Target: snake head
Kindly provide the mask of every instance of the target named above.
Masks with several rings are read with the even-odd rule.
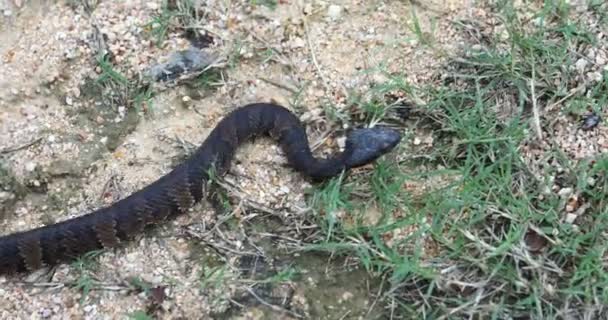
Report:
[[[369,163],[392,150],[401,140],[401,136],[399,132],[390,128],[380,127],[376,127],[372,128],[365,128],[355,129],[348,133],[346,143],[345,154],[347,154],[346,163],[349,167],[355,167],[364,165]]]

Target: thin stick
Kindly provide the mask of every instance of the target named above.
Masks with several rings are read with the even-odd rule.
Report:
[[[268,78],[263,77],[259,77],[259,79],[269,84],[273,85],[277,87],[288,91],[294,94],[297,94],[297,90],[289,86],[275,81]]]
[[[534,124],[534,129],[536,129],[536,135],[539,141],[543,139],[543,132],[540,126],[540,115],[538,111],[538,106],[536,102],[536,91],[534,88],[534,78],[536,77],[536,73],[534,67],[534,65],[532,65],[532,79],[530,79],[530,91],[532,95],[532,109]]]
[[[381,293],[384,286],[385,278],[387,277],[383,277],[381,282],[380,287],[376,295],[376,297],[374,301],[371,305],[366,314],[366,316],[369,316],[372,311],[377,303],[381,296]]]
[[[304,316],[294,312],[269,303],[264,300],[260,297],[250,288],[246,288],[247,291],[256,299],[262,304],[276,311],[283,312],[287,313],[295,317],[300,319],[304,318]]]
[[[306,17],[305,19],[304,17],[303,22],[306,35],[307,43],[313,63],[326,90],[326,94],[330,93],[330,89],[328,83],[328,82],[324,76],[324,75],[317,60],[315,52],[312,45],[312,44],[308,25]]]
[[[533,113],[533,122],[537,135],[538,140],[542,140],[542,131],[540,121],[540,117],[536,99],[535,86],[535,68],[533,63],[532,68],[532,77],[530,83]]]
[[[24,149],[28,148],[33,145],[38,143],[43,139],[40,137],[38,138],[33,140],[29,142],[19,146],[11,147],[5,148],[7,149],[0,150],[0,154],[6,154],[18,151]]]

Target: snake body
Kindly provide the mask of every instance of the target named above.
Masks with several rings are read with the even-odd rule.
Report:
[[[238,146],[249,139],[261,135],[268,135],[277,141],[284,152],[291,167],[309,177],[316,179],[332,177],[350,168],[367,164],[394,148],[401,139],[398,132],[387,128],[366,128],[353,130],[349,133],[344,150],[330,158],[315,158],[310,149],[305,129],[296,116],[287,109],[278,105],[256,102],[234,110],[221,120],[198,149],[185,161],[157,180],[138,191],[108,206],[78,217],[49,225],[0,237],[0,274],[9,274],[33,271],[40,268],[73,260],[92,250],[115,247],[142,232],[146,226],[158,224],[166,219],[185,212],[204,197],[206,182],[210,179],[211,169],[215,175],[223,175],[229,170],[230,164]]]

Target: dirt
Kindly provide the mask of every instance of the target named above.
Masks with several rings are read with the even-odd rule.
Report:
[[[105,49],[111,50],[117,70],[131,79],[180,50],[191,46],[180,30],[170,29],[159,47],[152,32],[160,27],[149,23],[162,13],[161,1],[104,1],[28,2],[3,0],[0,4],[0,71],[0,148],[6,179],[1,179],[0,202],[8,209],[0,221],[0,234],[7,234],[74,217],[120,199],[160,177],[203,140],[218,120],[232,108],[254,101],[275,101],[288,106],[295,102],[295,110],[309,126],[311,140],[319,154],[335,149],[338,140],[323,135],[336,122],[325,115],[327,108],[340,112],[347,106],[347,96],[387,80],[384,71],[404,73],[413,84],[424,84],[444,59],[422,43],[410,28],[412,8],[406,2],[356,1],[283,1],[274,9],[245,2],[205,2],[203,18],[196,22],[216,39],[211,49],[226,57],[225,78],[211,90],[193,90],[181,85],[159,89],[156,96],[145,103],[146,113],[121,104],[121,100],[101,99],[106,92],[91,91],[90,83],[102,75],[95,56]],[[147,311],[160,318],[202,318],[230,314],[239,319],[286,318],[289,314],[259,305],[235,312],[231,302],[240,292],[235,258],[218,246],[250,251],[239,224],[257,216],[246,205],[265,209],[281,219],[291,218],[308,209],[304,194],[310,183],[287,167],[280,150],[268,140],[243,146],[226,181],[233,185],[232,199],[247,199],[246,203],[233,203],[232,226],[218,243],[215,226],[222,225],[213,206],[202,203],[191,212],[145,235],[125,248],[101,254],[95,263],[63,265],[50,272],[14,278],[0,277],[0,318],[65,318],[110,319]],[[374,302],[369,300],[377,287],[363,287],[363,272],[344,273],[327,281],[327,269],[336,269],[336,264],[316,258],[302,257],[290,261],[312,274],[302,282],[290,281],[294,309],[316,318],[364,317]],[[445,18],[469,13],[468,0],[442,4],[432,3],[415,9],[424,31],[434,35],[432,26],[441,31],[432,41],[449,52],[465,44]],[[221,277],[207,276],[219,266],[227,266]],[[215,248],[202,254],[196,243]],[[133,285],[133,281],[146,283],[149,291]],[[82,292],[82,284],[92,284],[91,292]],[[415,141],[431,142],[423,135]]]

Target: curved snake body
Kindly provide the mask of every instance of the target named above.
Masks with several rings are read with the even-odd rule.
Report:
[[[157,224],[170,217],[184,212],[203,199],[205,182],[210,178],[210,168],[217,176],[227,172],[236,149],[240,144],[255,136],[267,134],[277,140],[292,167],[307,176],[319,179],[335,176],[344,170],[369,163],[395,147],[400,140],[399,132],[386,128],[356,129],[348,135],[344,151],[328,159],[316,159],[310,150],[305,130],[297,117],[285,108],[271,104],[259,103],[245,106],[232,112],[219,122],[204,142],[190,158],[153,183],[123,199],[111,205],[72,219],[34,229],[0,237],[0,274],[9,274],[30,271],[72,260],[92,250],[115,247],[139,234],[146,226]]]

